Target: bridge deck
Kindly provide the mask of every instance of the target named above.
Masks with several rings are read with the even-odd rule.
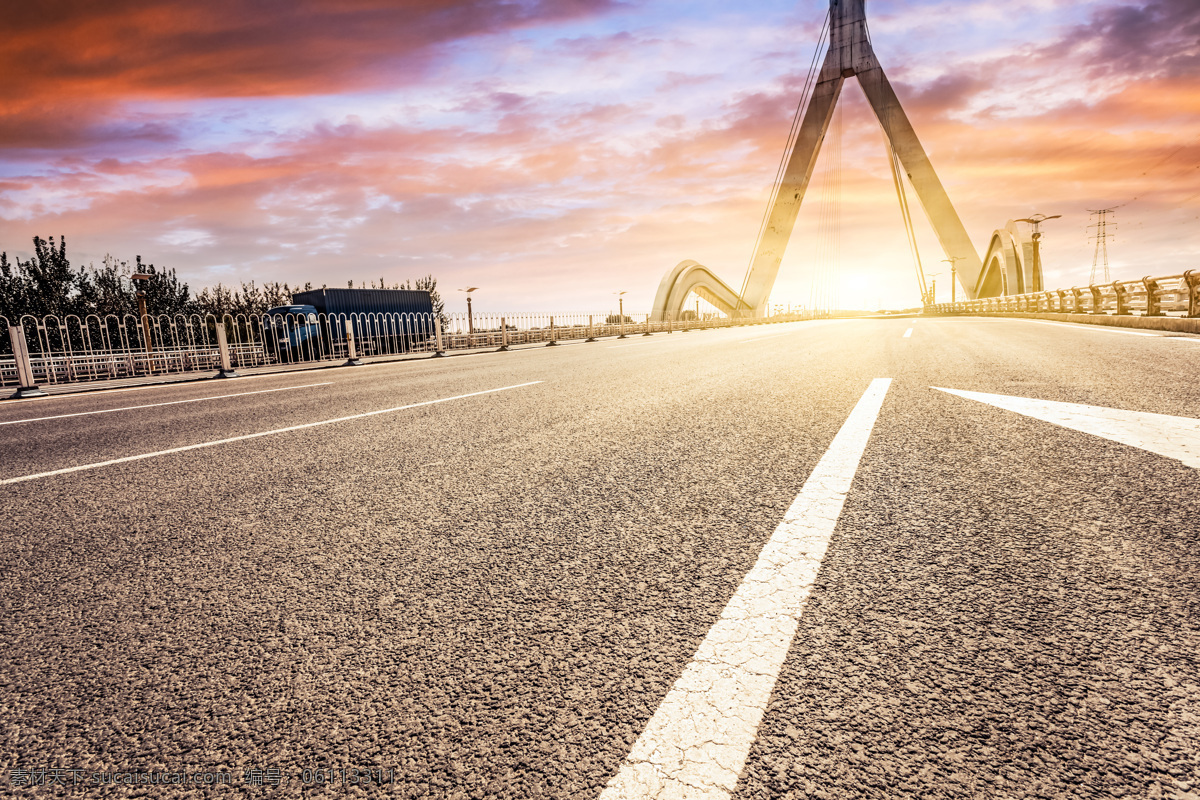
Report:
[[[1200,469],[1158,452],[1151,435],[1138,447],[932,387],[1180,417],[1181,438],[1200,416],[1200,338],[989,317],[822,322],[693,333],[47,399],[1,406],[0,480],[55,473],[2,486],[7,523],[0,531],[1,746],[15,770],[58,765],[92,772],[164,769],[230,773],[239,788],[268,767],[292,777],[280,796],[295,796],[316,767],[384,768],[386,796],[598,798],[691,661],[874,379],[891,378],[801,614],[775,675],[732,797],[777,797],[1180,796],[1200,786],[1200,570]]]

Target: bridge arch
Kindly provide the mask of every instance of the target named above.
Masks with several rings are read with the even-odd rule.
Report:
[[[1009,220],[1004,228],[995,230],[990,239],[978,281],[974,289],[974,297],[993,297],[1037,291],[1043,284],[1039,265],[1034,263],[1032,240],[1030,236],[1019,228],[1015,221]]]
[[[706,267],[693,260],[684,260],[675,266],[663,279],[657,292],[653,308],[653,318],[658,321],[680,318],[683,306],[689,294],[695,294],[729,316],[735,316],[740,308],[744,314],[748,309],[737,293]]]

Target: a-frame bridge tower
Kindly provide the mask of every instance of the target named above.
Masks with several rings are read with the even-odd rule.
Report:
[[[759,316],[763,314],[844,82],[856,76],[892,148],[910,182],[948,258],[955,260],[959,277],[969,298],[1007,293],[1010,283],[1040,287],[1040,276],[1029,274],[1028,246],[1014,225],[994,233],[986,262],[980,258],[873,51],[866,24],[864,0],[830,0],[829,45],[746,278],[744,294],[740,295],[711,271],[695,261],[682,261],[664,277],[656,296],[653,311],[655,318],[678,317],[689,294],[696,294],[731,316]]]

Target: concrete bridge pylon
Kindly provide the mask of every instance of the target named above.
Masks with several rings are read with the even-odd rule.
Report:
[[[928,218],[947,258],[954,259],[965,292],[972,300],[982,287],[983,263],[937,175],[872,48],[866,24],[865,0],[831,0],[829,15],[829,45],[805,111],[746,278],[744,292],[736,291],[705,267],[693,261],[682,261],[662,279],[652,310],[655,318],[678,317],[690,292],[696,294],[731,316],[763,316],[801,205],[845,80],[856,77]]]

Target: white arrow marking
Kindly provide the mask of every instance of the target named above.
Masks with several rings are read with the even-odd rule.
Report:
[[[1087,405],[931,387],[938,390],[1042,420],[1047,422],[1149,451],[1181,462],[1188,466],[1200,469],[1200,419]]]

